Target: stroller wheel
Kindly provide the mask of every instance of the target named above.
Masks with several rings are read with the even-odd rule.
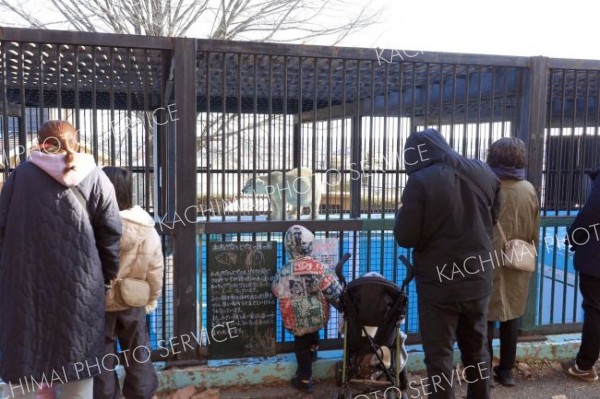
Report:
[[[335,378],[336,386],[340,387],[342,386],[344,382],[342,378],[343,370],[343,361],[339,361],[335,363]]]

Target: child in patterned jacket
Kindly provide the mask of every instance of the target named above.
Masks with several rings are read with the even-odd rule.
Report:
[[[314,235],[304,227],[299,225],[294,225],[287,230],[284,239],[284,245],[290,259],[276,275],[272,284],[273,293],[279,298],[281,312],[285,328],[295,335],[294,349],[298,365],[296,374],[291,383],[295,388],[309,393],[313,391],[312,378],[312,363],[317,351],[319,342],[319,331],[329,320],[329,304],[337,308],[339,304],[342,288],[334,273],[326,265],[310,257]]]

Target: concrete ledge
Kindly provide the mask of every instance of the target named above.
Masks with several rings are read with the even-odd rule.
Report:
[[[209,361],[209,365],[179,369],[159,370],[160,391],[179,389],[190,385],[210,388],[229,387],[243,385],[258,385],[274,383],[288,382],[296,371],[296,362],[294,354],[284,354],[278,356],[262,358],[235,359],[223,361]],[[548,336],[546,340],[519,343],[517,350],[517,358],[524,361],[541,360],[556,360],[575,357],[580,343],[580,334],[569,334],[565,335]],[[319,352],[318,359],[313,368],[313,379],[318,380],[334,378],[335,362],[342,360],[342,350]],[[406,346],[409,355],[407,367],[410,373],[419,372],[425,370],[424,355],[421,345]],[[460,361],[460,353],[455,345],[454,362]],[[498,343],[495,339],[494,344],[495,355],[498,356]]]

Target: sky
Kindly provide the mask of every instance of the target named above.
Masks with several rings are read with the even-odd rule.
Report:
[[[600,59],[600,2],[593,0],[546,1],[530,0],[475,1],[471,0],[373,0],[370,5],[383,7],[383,21],[347,39],[342,45],[357,47],[373,47],[420,51],[451,52],[529,56],[545,56],[559,58]]]
[[[383,10],[381,21],[347,38],[340,45],[354,47],[378,48],[429,52],[451,52],[527,56],[544,56],[562,58],[593,59],[600,60],[600,0],[504,0],[500,1],[470,0],[346,0],[348,4],[348,14],[355,14],[365,3],[373,10]],[[29,9],[38,14],[43,13],[42,19],[48,19],[48,0],[19,0]],[[190,32],[189,37],[204,37],[202,27],[207,28],[202,20],[196,32]],[[331,45],[332,38],[312,40],[311,44]],[[8,16],[0,14],[0,24],[14,25]],[[329,15],[325,18],[344,18],[344,15]],[[205,18],[215,18],[208,13]],[[61,26],[51,26],[57,30]]]

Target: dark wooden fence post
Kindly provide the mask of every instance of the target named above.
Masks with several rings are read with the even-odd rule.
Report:
[[[197,310],[198,296],[197,288],[196,211],[197,196],[196,153],[196,39],[180,38],[175,41],[174,59],[175,63],[174,71],[175,105],[171,109],[177,111],[171,115],[175,121],[175,157],[173,161],[175,166],[176,206],[175,240],[173,244],[174,258],[174,281],[175,335],[179,340],[184,335],[196,334],[198,330]],[[181,353],[177,355],[178,360],[190,359],[195,357],[195,351],[184,351],[180,347]]]
[[[538,192],[538,200],[541,200],[544,153],[544,144],[546,124],[548,89],[549,78],[548,57],[532,57],[530,67],[525,73],[521,110],[520,124],[517,131],[517,136],[525,142],[528,148],[528,179],[534,186]],[[538,296],[539,277],[544,265],[539,265],[531,280],[526,311],[522,318],[521,329],[525,331],[535,330],[537,326],[537,313],[539,301]]]

